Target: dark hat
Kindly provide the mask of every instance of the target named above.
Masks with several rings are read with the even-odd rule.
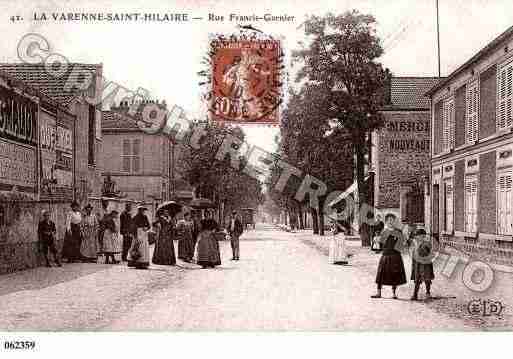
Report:
[[[116,215],[120,213],[116,210],[112,210],[110,213],[110,214],[115,215]]]
[[[419,228],[414,231],[414,236],[426,235],[426,233],[425,229],[421,228]]]
[[[86,209],[93,209],[93,206],[89,203],[83,208]]]
[[[77,201],[73,201],[71,204],[71,207],[79,207],[80,206],[78,202]]]

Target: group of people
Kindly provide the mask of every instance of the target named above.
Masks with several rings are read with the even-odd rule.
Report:
[[[412,260],[411,279],[415,285],[411,300],[418,300],[418,296],[421,284],[425,284],[427,299],[431,298],[431,282],[435,278],[432,261],[433,252],[432,248],[433,244],[430,238],[424,229],[420,228],[412,231],[407,239],[403,234],[395,225],[397,219],[394,214],[386,214],[384,226],[377,238],[379,246],[382,250],[382,254],[379,263],[376,276],[377,292],[372,298],[381,298],[382,286],[392,286],[393,299],[397,299],[397,295],[396,291],[397,287],[407,283],[407,278],[401,252],[409,247]]]
[[[78,262],[96,262],[99,254],[104,254],[106,263],[119,263],[115,258],[115,254],[120,252],[118,214],[115,210],[107,213],[100,219],[92,212],[93,208],[90,204],[86,205],[82,213],[78,202],[72,202],[70,211],[67,215],[63,248],[61,257],[69,263]],[[45,210],[42,214],[43,219],[39,222],[38,229],[38,234],[40,250],[43,254],[47,267],[51,267],[48,252],[52,254],[57,266],[61,266],[61,262],[58,255],[55,243],[56,233],[56,227],[54,222],[50,218],[50,212]]]
[[[150,224],[146,207],[138,205],[136,215],[132,217],[132,204],[127,203],[121,215],[115,210],[108,212],[100,220],[93,212],[93,207],[89,204],[81,211],[78,203],[73,202],[67,217],[62,257],[70,263],[77,262],[97,262],[100,256],[104,256],[106,263],[118,264],[115,255],[121,253],[121,261],[127,262],[128,266],[140,269],[146,269],[150,266],[150,243],[154,237],[155,247],[151,262],[160,265],[175,265],[177,257],[185,262],[193,262],[196,258],[196,263],[205,268],[212,268],[222,264],[218,241],[215,233],[219,230],[219,226],[209,211],[204,219],[192,218],[189,212],[184,213],[183,218],[177,221],[173,215],[166,210],[158,211],[156,220]],[[56,227],[48,211],[43,211],[43,217],[38,226],[38,232],[40,247],[48,267],[52,267],[47,253],[52,253],[57,266],[61,266],[55,242]],[[233,211],[228,230],[230,235],[233,256],[231,260],[239,260],[239,238],[243,231],[242,222]],[[178,241],[178,256],[175,255],[174,239]]]

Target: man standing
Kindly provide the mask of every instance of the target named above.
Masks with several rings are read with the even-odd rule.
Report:
[[[125,204],[125,209],[120,217],[120,232],[123,237],[122,254],[122,261],[127,261],[128,252],[131,246],[134,235],[133,230],[132,216],[131,213],[132,207],[130,202]]]
[[[55,243],[56,227],[54,222],[50,220],[50,215],[48,211],[44,210],[42,214],[44,219],[38,223],[38,236],[40,249],[43,254],[46,261],[46,266],[51,267],[48,256],[48,250],[52,253],[55,261],[58,267],[62,266],[58,258]]]
[[[233,257],[232,260],[239,260],[239,256],[240,252],[239,247],[239,238],[243,231],[243,226],[241,221],[236,211],[233,211],[230,220],[229,232],[231,239],[231,245]]]

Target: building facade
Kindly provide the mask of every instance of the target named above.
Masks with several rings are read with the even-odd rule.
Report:
[[[57,227],[57,244],[61,247],[65,226],[65,216],[74,195],[75,155],[76,151],[74,137],[76,130],[76,117],[69,112],[66,107],[32,87],[0,71],[0,274],[37,266],[43,262],[38,250],[37,226],[42,210],[48,210]]]
[[[432,148],[430,195],[426,197],[430,210],[430,231],[459,248],[482,248],[495,251],[495,260],[511,260],[511,253],[513,234],[513,187],[513,26],[494,40],[427,93],[431,100],[431,119],[433,124],[431,132]]]
[[[12,63],[1,63],[0,68],[0,97],[1,101],[0,144],[0,274],[41,265],[42,259],[38,249],[37,226],[43,209],[48,210],[57,227],[57,246],[62,246],[65,229],[65,218],[71,202],[76,199],[84,206],[101,188],[98,157],[101,148],[100,114],[101,98],[100,84],[102,73],[102,65],[69,64],[67,71],[58,74],[49,72],[43,65]]]
[[[382,111],[384,126],[372,134],[371,165],[369,171],[370,196],[374,207],[380,212],[396,214],[403,223],[425,223],[424,196],[424,179],[429,173],[430,143],[430,104],[428,99],[423,95],[438,82],[438,78],[422,77],[392,77],[388,87],[387,104]]]
[[[15,79],[21,81],[44,94],[53,101],[60,104],[67,112],[76,117],[76,126],[73,139],[75,149],[73,187],[73,198],[82,204],[88,202],[90,197],[99,196],[101,192],[100,158],[101,146],[101,130],[102,86],[103,66],[99,64],[90,64],[72,63],[68,64],[67,71],[57,74],[46,69],[44,64],[6,63],[0,63],[0,70]],[[48,123],[51,128],[56,113],[50,111],[44,111],[42,121]],[[51,166],[48,157],[45,164]]]
[[[123,198],[150,203],[156,203],[172,199],[186,202],[192,199],[193,193],[187,182],[182,179],[176,166],[181,157],[181,145],[174,143],[169,136],[161,133],[157,134],[149,134],[140,130],[134,117],[127,114],[128,104],[124,102],[121,106],[112,108],[108,111],[102,111],[102,136],[103,146],[102,157],[103,169],[102,173],[103,177],[110,176],[116,183],[116,187]]]

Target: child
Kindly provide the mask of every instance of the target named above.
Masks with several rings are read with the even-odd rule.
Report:
[[[46,261],[46,266],[51,268],[51,265],[48,256],[48,249],[52,253],[57,266],[60,267],[62,266],[58,258],[57,254],[57,250],[55,246],[56,227],[54,222],[50,220],[50,216],[49,211],[43,210],[42,214],[44,219],[38,223],[38,237],[39,241],[40,249],[43,253],[44,257]]]
[[[417,229],[413,234],[412,268],[411,279],[415,282],[414,292],[410,300],[418,301],[418,293],[422,282],[424,282],[426,287],[426,298],[431,299],[431,284],[434,277],[434,273],[432,261],[432,244],[424,229]]]

